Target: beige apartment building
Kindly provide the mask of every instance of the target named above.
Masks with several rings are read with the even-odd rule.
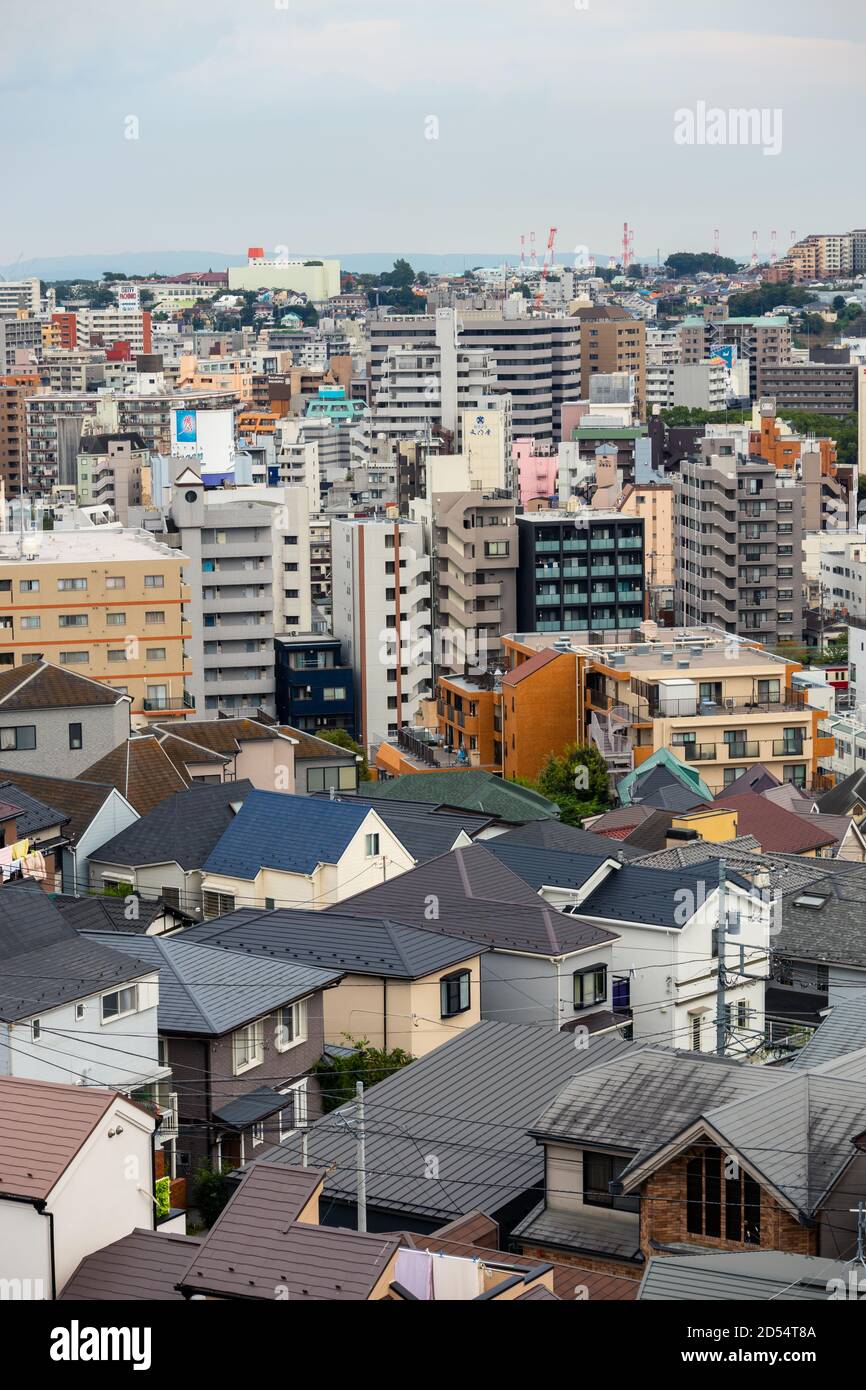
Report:
[[[589,399],[591,378],[597,374],[627,373],[635,378],[635,405],[639,418],[646,418],[646,324],[617,305],[593,305],[576,309],[574,317],[580,322],[580,351],[581,399]]]
[[[658,640],[636,644],[614,644],[580,649],[586,661],[586,698],[591,736],[607,759],[637,768],[662,747],[695,769],[714,795],[752,765],[762,763],[780,779],[808,788],[814,785],[819,759],[828,751],[817,729],[823,711],[809,707],[803,694],[792,687],[791,676],[800,666],[741,638],[714,627],[660,629]]]
[[[107,525],[78,530],[36,531],[0,534],[0,667],[24,665],[40,656],[132,697],[131,714],[184,716],[193,703],[186,689],[190,666],[184,647],[190,628],[183,611],[190,592],[182,580],[182,568],[188,557],[142,532]]]

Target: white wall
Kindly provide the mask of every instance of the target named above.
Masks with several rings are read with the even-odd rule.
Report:
[[[140,1011],[104,1024],[101,1019],[100,993],[78,1001],[84,1005],[84,1016],[80,1021],[75,1018],[75,1001],[40,1013],[41,1036],[34,1042],[30,1020],[8,1025],[8,1049],[0,1047],[0,1062],[6,1061],[5,1074],[51,1082],[68,1082],[122,1088],[151,1079],[160,1069],[157,1032],[158,974],[154,972],[138,980]]]

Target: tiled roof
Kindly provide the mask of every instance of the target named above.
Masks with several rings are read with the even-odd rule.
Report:
[[[759,841],[763,850],[802,853],[808,850],[825,847],[835,843],[837,836],[812,823],[815,818],[795,815],[754,792],[725,798],[724,806],[737,812],[737,834],[752,834]]]
[[[848,814],[856,803],[866,805],[866,769],[858,769],[818,797],[818,806],[821,813],[840,814]]]
[[[325,800],[255,789],[248,794],[242,807],[211,851],[204,865],[205,872],[253,880],[263,867],[288,873],[311,874],[320,863],[334,864],[338,862],[371,811],[367,805]]]
[[[80,774],[83,780],[112,783],[142,817],[173,792],[184,790],[189,784],[189,779],[181,773],[154,736],[132,736]]]
[[[31,795],[23,788],[5,781],[0,783],[0,794],[9,795],[10,801],[14,801],[16,825],[18,834],[23,837],[32,835],[41,830],[56,826],[65,827],[70,819],[67,813],[49,805]]]
[[[61,667],[38,661],[0,671],[0,707],[4,712],[59,708],[78,708],[97,705],[114,705],[129,698],[109,687]]]
[[[349,749],[288,725],[279,725],[278,729],[295,743],[295,760],[335,760],[350,764],[355,763],[355,754]]]
[[[820,1256],[809,1256],[778,1251],[709,1251],[693,1248],[687,1253],[667,1253],[650,1259],[638,1293],[638,1301],[827,1301],[830,1280],[840,1279],[847,1290],[851,1264],[828,1260]]]
[[[767,790],[778,789],[781,785],[777,777],[764,765],[759,762],[745,769],[726,787],[716,794],[715,801],[722,801],[749,792],[761,793]]]
[[[201,1242],[201,1238],[177,1233],[168,1234],[153,1230],[138,1229],[85,1257],[59,1295],[59,1301],[182,1300],[183,1296],[175,1287]]]
[[[147,814],[91,854],[91,862],[123,866],[135,866],[176,861],[184,870],[202,869],[207,858],[234,816],[233,806],[242,803],[253,791],[251,781],[244,779],[229,783],[193,785],[162,800]]]
[[[177,917],[182,921],[196,920],[181,910],[169,905],[161,898],[151,901],[146,901],[136,894],[129,895],[136,899],[133,916],[132,906],[124,896],[93,894],[81,898],[56,896],[53,900],[65,921],[81,932],[111,932],[146,934],[153,922],[164,914]]]
[[[352,793],[338,795],[335,799],[354,805],[364,804],[373,809],[417,862],[424,862],[452,848],[463,831],[471,840],[492,823],[491,818],[471,812],[449,811],[427,803],[399,802]],[[327,793],[314,793],[315,799],[330,799]],[[549,824],[537,821],[534,825]]]
[[[561,654],[549,648],[544,648],[504,675],[502,682],[503,686],[513,687],[519,684],[528,677],[559,658]]]
[[[608,838],[596,832],[595,823],[591,828],[581,829],[553,820],[532,822],[509,830],[496,838],[503,844],[519,844],[580,853],[608,853],[607,847],[598,841]],[[631,851],[628,846],[617,845],[613,852],[627,859],[637,856],[638,851]],[[642,808],[629,808],[646,815],[653,813],[648,808],[645,813]]]
[[[183,721],[180,725],[163,721],[152,725],[152,729],[159,734],[176,735],[189,743],[199,745],[205,754],[215,752],[230,757],[241,751],[242,744],[251,741],[270,741],[281,740],[281,732],[276,726],[266,725],[254,719],[244,718],[214,718],[200,721]]]
[[[855,1051],[866,1049],[866,992],[854,994],[835,1004],[806,1044],[796,1054],[790,1064],[789,1070],[807,1069]],[[866,1075],[866,1062],[864,1062],[864,1075]]]
[[[0,1198],[46,1199],[116,1097],[113,1092],[96,1088],[44,1082],[38,1080],[0,1076]]]
[[[110,785],[69,778],[63,778],[23,772],[0,767],[0,786],[10,798],[24,792],[35,800],[60,812],[65,822],[65,832],[75,841],[79,841],[115,788]]]
[[[369,784],[366,794],[377,799],[382,797],[425,801],[444,807],[472,810],[511,824],[522,824],[528,821],[558,818],[558,807],[546,798],[515,783],[511,783],[482,770],[472,768],[464,770],[406,774],[386,781]]]

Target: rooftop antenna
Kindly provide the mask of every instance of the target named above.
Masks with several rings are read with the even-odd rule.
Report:
[[[714,228],[714,253],[717,259],[720,255],[720,228]]]
[[[537,270],[538,266],[537,261],[537,257],[535,241],[535,231],[530,231],[530,266],[532,270]]]
[[[771,243],[770,264],[775,265],[777,261],[777,232],[775,229],[771,231]]]
[[[758,241],[757,243],[758,234],[757,230],[753,230],[752,237],[752,244],[751,267],[753,269],[757,268],[758,262]]]

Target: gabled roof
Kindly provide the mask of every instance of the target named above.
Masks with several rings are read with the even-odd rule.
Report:
[[[550,648],[544,648],[505,674],[502,680],[503,686],[513,687],[521,683],[541,669],[559,658],[562,654]]]
[[[664,848],[674,817],[674,811],[663,810],[641,803],[619,808],[619,812],[631,813],[630,817],[626,814],[618,825],[607,817],[617,816],[618,812],[606,813],[598,827],[598,833],[616,842],[618,847],[634,855],[653,850]]]
[[[22,787],[13,785],[10,781],[0,781],[0,795],[14,803],[16,824],[19,836],[27,837],[47,828],[67,826],[70,818],[67,813],[47,804],[31,795]]]
[[[6,884],[0,893],[0,1019],[10,1022],[35,1016],[65,1002],[90,997],[102,991],[151,973],[153,967],[139,957],[138,943],[149,938],[135,938],[129,953],[125,955],[83,937],[66,921],[39,884],[32,880]],[[75,1060],[69,1059],[70,1070],[75,1071]]]
[[[350,750],[323,738],[317,737],[307,731],[297,729],[288,725],[278,725],[279,731],[291,739],[295,746],[295,760],[336,761],[349,764],[355,763],[355,754]]]
[[[369,1125],[366,1143],[368,1209],[387,1213],[396,1225],[402,1213],[441,1222],[477,1209],[494,1216],[543,1181],[543,1154],[526,1131],[534,1115],[551,1100],[573,1074],[582,1072],[591,1057],[597,1060],[629,1054],[634,1045],[612,1036],[597,1038],[589,1050],[577,1051],[572,1037],[540,1026],[482,1021],[376,1085],[374,1096],[376,1122]],[[356,1201],[356,1141],[343,1122],[351,1117],[353,1104],[326,1115],[307,1131],[309,1163],[333,1167],[325,1181],[324,1200]],[[299,1146],[294,1136],[271,1157],[275,1163],[296,1163]],[[439,1178],[427,1177],[418,1153],[437,1155]]]
[[[737,796],[747,792],[761,793],[767,790],[778,789],[781,785],[778,778],[764,765],[760,763],[755,763],[746,769],[716,795],[715,801],[723,801],[732,796]]]
[[[145,900],[137,894],[129,895],[136,900],[134,906],[123,896],[94,894],[79,898],[56,895],[53,900],[65,921],[81,932],[118,932],[126,934],[146,934],[154,921],[163,916],[174,917],[179,925],[196,919],[181,909],[166,903],[164,899]]]
[[[326,911],[279,909],[269,910],[241,909],[211,921],[203,922],[183,932],[184,939],[222,948],[231,953],[251,954],[278,961],[287,959],[380,978],[415,979],[459,963],[490,948],[462,937],[455,940],[436,932],[385,918],[344,914],[338,908]]]
[[[453,850],[324,911],[353,916],[383,915],[456,938],[484,943],[491,949],[515,950],[548,956],[566,954],[616,940],[615,933],[562,913],[544,903],[531,886],[489,850],[496,839]],[[429,908],[431,897],[435,899],[437,915],[431,919]]]
[[[354,805],[366,805],[374,810],[417,862],[424,862],[452,848],[463,832],[471,840],[493,823],[490,817],[459,811],[451,812],[427,803],[399,802],[352,793],[339,795],[334,799]],[[330,799],[327,793],[314,793],[315,799]],[[535,821],[536,826],[549,823]]]
[[[115,933],[87,933],[84,939],[103,948],[132,951],[153,970],[159,970],[158,1028],[161,1033],[221,1036],[253,1020],[273,1012],[319,990],[339,983],[343,973],[285,960],[278,961],[217,950],[193,938],[191,933],[127,937]]]
[[[552,820],[529,823],[509,830],[496,838],[502,844],[522,845],[587,854],[597,853],[604,854],[608,853],[608,845],[604,843],[606,837],[596,831],[594,822],[591,829],[581,829]],[[625,859],[637,857],[638,851],[633,851],[626,845],[618,844],[610,850]]]
[[[792,857],[791,862],[783,861],[777,856],[761,855],[759,845],[753,836],[742,836],[731,841],[711,842],[702,840],[688,841],[644,856],[639,861],[643,866],[667,870],[684,868],[694,865],[724,858],[727,868],[741,877],[756,883],[756,876],[763,873],[769,874],[769,887],[774,891],[786,892],[795,887],[801,887],[814,881],[818,866],[828,862]]]
[[[102,1118],[118,1098],[114,1091],[7,1076],[0,1076],[0,1198],[45,1200]]]
[[[59,1295],[59,1301],[181,1300],[183,1296],[176,1288],[177,1281],[188,1266],[192,1256],[201,1243],[200,1237],[137,1228],[131,1233],[85,1257]]]
[[[777,955],[794,960],[808,960],[866,968],[866,866],[856,865],[857,873],[838,872],[826,873],[827,868],[842,869],[840,861],[816,860],[817,871],[811,882],[791,890],[783,899],[778,933],[774,937],[773,949]]]
[[[308,876],[322,863],[337,864],[372,810],[365,804],[358,805],[254,789],[245,797],[244,804],[213,847],[204,865],[206,873],[254,880],[262,868]]]
[[[698,1248],[688,1252],[651,1256],[637,1296],[639,1301],[827,1301],[829,1280],[841,1279],[846,1291],[851,1265],[817,1256],[809,1256],[777,1251],[705,1251]]]
[[[65,778],[20,772],[12,769],[0,768],[0,786],[9,797],[27,794],[35,800],[60,812],[65,822],[65,830],[74,842],[80,840],[106,802],[115,792],[115,788],[108,783],[99,783],[73,778]]]
[[[162,800],[146,815],[111,839],[91,855],[91,862],[121,866],[136,866],[176,861],[185,870],[202,869],[207,858],[234,816],[233,805],[240,805],[253,791],[252,783],[247,778],[238,781],[216,784],[193,785]]]
[[[65,709],[116,705],[122,702],[129,703],[129,697],[118,692],[110,687],[68,670],[40,660],[21,666],[4,668],[0,673],[0,710],[6,712],[61,708]]]
[[[764,789],[760,793],[765,799],[796,814],[813,814],[818,810],[814,797],[790,782],[784,782],[777,786]]]
[[[181,773],[154,736],[138,735],[130,738],[85,770],[80,776],[84,780],[113,784],[140,815],[145,815],[169,795],[187,788],[190,780]]]
[[[200,761],[207,761],[210,754],[217,753],[229,759],[241,751],[242,745],[249,742],[274,741],[291,742],[277,726],[265,724],[255,719],[243,718],[214,718],[209,720],[193,721],[185,720],[180,724],[163,721],[152,725],[152,729],[157,736],[166,735],[179,737],[189,744],[198,746],[201,751]],[[194,749],[190,748],[189,762],[195,762]]]
[[[651,806],[660,810],[676,812],[686,812],[709,804],[708,797],[701,792],[681,782],[679,778],[671,776],[667,768],[655,767],[636,781],[631,790],[631,802]]]
[[[818,797],[818,807],[821,813],[840,814],[844,815],[850,813],[855,804],[859,803],[866,806],[866,769],[858,769]]]
[[[753,792],[725,798],[724,805],[737,812],[737,834],[752,834],[759,842],[763,850],[800,853],[834,844],[837,837],[814,823],[815,817],[797,815]]]
[[[667,748],[660,747],[636,769],[626,775],[617,785],[617,793],[622,804],[628,804],[634,801],[646,800],[647,790],[675,782],[692,792],[694,798],[693,805],[712,800],[712,794],[696,770],[682,762]],[[667,778],[648,780],[653,772],[666,772]],[[661,809],[689,809],[684,806]]]
[[[209,1230],[178,1283],[186,1295],[207,1294],[223,1297],[273,1301],[276,1290],[285,1289],[285,1295],[292,1303],[311,1300],[367,1300],[401,1244],[401,1238],[311,1224],[296,1219],[321,1185],[325,1173],[308,1168],[284,1166],[262,1161],[251,1167],[213,1227]]]
[[[530,821],[558,818],[559,810],[555,804],[534,791],[504,780],[480,769],[406,774],[386,781],[370,783],[365,795],[378,798],[418,800],[450,808],[472,810],[511,824],[521,824]]]
[[[808,1041],[794,1056],[787,1070],[798,1070],[809,1069],[866,1048],[866,993],[858,992],[835,1004]],[[866,1076],[866,1062],[864,1062],[864,1076]]]

